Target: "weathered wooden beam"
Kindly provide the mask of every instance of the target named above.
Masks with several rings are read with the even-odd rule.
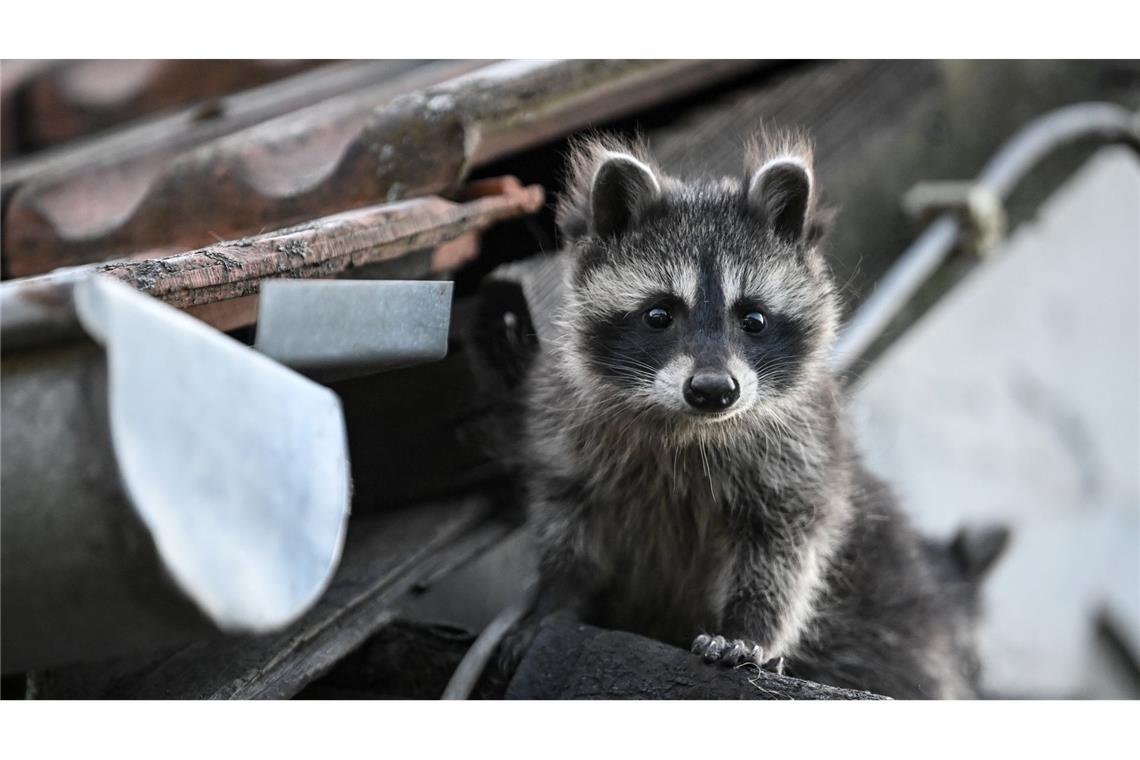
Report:
[[[283,117],[208,144],[129,178],[116,174],[113,167],[102,176],[28,183],[14,193],[5,211],[3,249],[8,275],[15,276],[144,251],[206,245],[210,237],[231,238],[360,205],[455,190],[473,166],[606,118],[614,118],[758,65],[751,61],[514,61],[494,64],[378,106],[363,123],[356,117],[322,127],[316,110]]]
[[[350,211],[278,231],[157,260],[119,263],[101,266],[99,270],[179,308],[221,301],[255,293],[261,280],[268,277],[327,277],[351,267],[382,261],[415,250],[431,248],[472,229],[478,229],[522,213],[532,213],[542,205],[544,194],[540,186],[523,187],[515,181],[505,180],[497,186],[501,192],[459,204],[433,196]]]
[[[0,308],[3,314],[5,351],[45,338],[69,333],[75,324],[69,295],[74,284],[96,274],[108,275],[179,308],[204,306],[256,294],[262,279],[278,277],[328,277],[353,267],[384,261],[418,250],[435,248],[432,270],[440,271],[453,266],[478,250],[467,237],[460,249],[442,245],[501,220],[539,209],[545,198],[541,186],[522,187],[513,177],[474,182],[466,189],[470,200],[461,204],[433,196],[350,211],[281,230],[158,259],[131,260],[87,266],[11,281],[0,287]],[[220,315],[229,328],[248,323],[252,315],[249,302],[239,315]]]
[[[510,681],[506,693],[507,699],[689,699],[834,700],[885,699],[873,693],[841,689],[780,675],[749,665],[733,668],[707,664],[694,654],[635,634],[605,630],[552,617],[541,623],[533,641]]]
[[[423,505],[351,522],[343,559],[328,590],[309,613],[284,631],[266,636],[224,638],[195,644],[157,658],[125,660],[38,672],[33,677],[39,696],[49,698],[240,699],[291,697],[395,619],[408,593],[424,580],[471,560],[497,538],[507,535],[513,526],[497,517],[493,503],[484,497],[461,501]]]

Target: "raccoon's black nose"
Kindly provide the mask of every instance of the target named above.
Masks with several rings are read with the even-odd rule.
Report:
[[[730,407],[738,399],[740,391],[739,384],[733,376],[724,372],[706,371],[700,371],[689,378],[684,387],[684,396],[687,402],[692,406],[703,411],[722,411]]]

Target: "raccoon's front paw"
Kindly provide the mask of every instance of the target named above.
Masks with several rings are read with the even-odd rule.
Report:
[[[742,639],[728,640],[723,635],[712,636],[705,634],[701,634],[694,639],[691,648],[692,652],[699,655],[707,663],[717,663],[734,667],[747,663],[752,663],[759,667],[763,666],[765,662],[764,653],[762,647],[748,640]]]

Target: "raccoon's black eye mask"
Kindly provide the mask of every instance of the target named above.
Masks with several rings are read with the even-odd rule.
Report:
[[[647,325],[655,330],[663,330],[672,326],[674,319],[672,311],[668,306],[659,304],[650,308],[643,313],[643,319]],[[768,325],[767,317],[760,310],[750,310],[741,317],[739,323],[742,330],[747,333],[755,335],[764,331]]]

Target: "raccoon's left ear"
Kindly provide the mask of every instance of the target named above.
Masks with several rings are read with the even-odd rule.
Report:
[[[778,236],[790,242],[802,242],[809,226],[813,197],[813,172],[808,162],[797,156],[783,156],[767,161],[749,177],[746,191],[749,205],[764,223],[772,228]]]

